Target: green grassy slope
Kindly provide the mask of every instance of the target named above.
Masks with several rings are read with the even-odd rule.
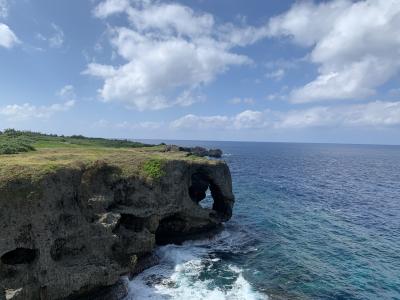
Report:
[[[27,131],[17,131],[13,129],[7,129],[0,133],[0,154],[14,154],[32,151],[42,148],[54,148],[99,147],[124,148],[135,148],[149,146],[141,143],[125,140],[94,138],[89,138],[81,136],[63,136],[51,135]]]
[[[172,160],[201,161],[213,164],[217,162],[202,158],[180,151],[174,151],[166,152],[164,145],[148,145],[132,141],[95,138],[88,138],[80,136],[72,136],[68,137],[29,132],[24,132],[12,130],[6,130],[0,134],[0,186],[14,180],[39,180],[43,176],[61,169],[78,169],[87,168],[94,164],[101,162],[117,167],[124,176],[139,176],[156,180],[165,175],[164,167],[167,162]]]

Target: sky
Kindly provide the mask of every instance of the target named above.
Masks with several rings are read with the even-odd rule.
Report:
[[[0,129],[12,128],[70,135],[79,134],[96,137],[247,141],[400,144],[400,0],[265,1],[253,0],[182,0],[168,1],[144,0],[0,0]]]

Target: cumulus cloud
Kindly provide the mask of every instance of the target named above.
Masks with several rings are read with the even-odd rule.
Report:
[[[76,96],[74,88],[72,85],[67,85],[62,88],[56,93],[58,97],[64,101],[64,102],[47,105],[38,106],[34,104],[29,103],[19,104],[12,104],[4,106],[0,106],[0,116],[4,116],[9,121],[23,121],[31,119],[44,119],[49,118],[55,114],[60,112],[64,112],[70,110],[75,106],[76,102]]]
[[[27,103],[21,105],[17,104],[7,105],[0,108],[0,114],[6,118],[10,121],[22,121],[30,119],[39,119],[48,118],[55,114],[55,113],[67,111],[71,109],[75,104],[75,100],[70,100],[63,103],[59,103],[46,106],[37,106],[33,104]]]
[[[97,5],[94,11],[95,16],[99,18],[105,18],[109,16],[110,15],[123,12],[129,8],[130,6],[130,1],[128,0],[115,0],[111,1],[104,1]]]
[[[225,116],[221,115],[213,116],[198,116],[191,114],[178,119],[171,122],[170,127],[176,129],[217,129],[227,130],[234,129],[238,130],[247,129],[296,129],[314,127],[375,127],[400,126],[400,102],[390,102],[376,101],[364,104],[336,106],[337,107],[320,106],[302,110],[278,111],[257,111],[247,110],[233,116]]]
[[[15,34],[6,24],[0,23],[0,47],[8,48],[8,49],[13,47],[19,43],[19,40]]]
[[[400,6],[398,0],[366,0],[362,1],[338,0],[325,2],[315,3],[311,1],[298,2],[292,6],[290,10],[281,15],[272,18],[269,23],[269,35],[273,37],[289,37],[295,43],[301,46],[312,48],[309,57],[310,61],[318,65],[319,76],[304,86],[294,90],[291,95],[291,101],[298,103],[336,99],[350,99],[367,97],[374,94],[377,87],[385,83],[400,71],[400,40],[398,36],[398,28],[400,28]]]
[[[149,1],[105,0],[94,8],[94,15],[99,18],[104,19],[116,14],[124,14],[129,22],[129,27],[111,27],[109,31],[111,44],[120,57],[126,62],[119,66],[114,66],[95,63],[89,64],[84,73],[104,79],[104,83],[99,93],[104,101],[116,101],[140,110],[153,109],[160,109],[175,105],[187,105],[193,103],[196,97],[192,95],[189,102],[181,99],[188,99],[187,93],[212,81],[220,74],[226,71],[231,67],[251,63],[248,57],[233,52],[234,47],[251,44],[266,36],[267,32],[266,27],[258,28],[242,25],[238,27],[232,24],[217,24],[212,14],[197,12],[186,6],[175,3],[168,3]]]

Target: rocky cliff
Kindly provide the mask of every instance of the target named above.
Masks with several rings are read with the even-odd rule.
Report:
[[[92,299],[89,295],[115,284],[121,276],[140,270],[141,264],[157,245],[177,241],[217,227],[231,217],[234,199],[229,168],[223,161],[195,160],[174,158],[163,160],[161,173],[151,178],[124,171],[129,165],[129,160],[116,163],[109,159],[53,167],[37,176],[33,176],[22,168],[9,169],[19,171],[18,176],[7,176],[8,171],[3,168],[3,178],[0,182],[0,300],[37,299]],[[202,208],[199,203],[210,189],[214,202],[212,209]],[[36,167],[38,159],[31,164],[30,171]]]

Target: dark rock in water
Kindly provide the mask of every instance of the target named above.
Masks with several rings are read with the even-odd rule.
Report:
[[[216,158],[221,158],[223,153],[222,150],[218,149],[213,149],[207,150],[206,148],[197,146],[195,147],[182,147],[175,145],[166,145],[164,149],[165,152],[169,152],[178,151],[188,152],[189,154],[201,157],[207,157],[205,156]]]
[[[234,201],[230,171],[225,162],[213,160],[172,159],[165,162],[163,169],[166,174],[154,181],[135,175],[126,175],[116,164],[103,162],[62,167],[44,174],[38,179],[22,176],[0,183],[0,300],[89,299],[116,300],[126,295],[126,287],[120,283],[116,286],[122,276],[142,271],[156,262],[150,255],[157,244],[170,243],[215,229],[231,217]],[[209,187],[214,201],[213,209],[203,208],[197,203],[205,198],[205,192]],[[204,154],[202,149],[196,149],[196,153]]]

